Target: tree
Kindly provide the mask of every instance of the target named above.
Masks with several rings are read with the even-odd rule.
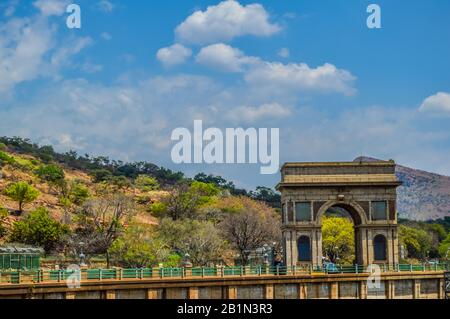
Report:
[[[270,188],[261,186],[257,186],[256,191],[249,192],[252,199],[263,201],[267,204],[272,207],[280,207],[281,205],[281,195]]]
[[[69,196],[70,201],[77,205],[81,205],[90,197],[90,193],[88,188],[80,182],[74,181],[69,186]]]
[[[424,230],[408,226],[402,225],[399,228],[399,238],[400,242],[406,249],[409,258],[413,258],[417,259],[424,260],[428,257],[429,252],[432,247],[432,236]]]
[[[331,262],[335,263],[338,262],[342,264],[353,264],[355,259],[355,247],[353,223],[349,219],[340,217],[323,217],[322,228],[322,244],[323,252],[327,255]]]
[[[190,185],[186,183],[179,184],[165,197],[161,201],[156,203],[151,206],[151,210],[156,216],[161,218],[168,217],[172,218],[173,220],[177,220],[185,218],[190,218],[194,219],[198,217],[198,212],[199,208],[211,202],[221,191],[213,184],[208,184],[201,182],[195,181]]]
[[[39,193],[37,189],[25,182],[18,182],[10,185],[5,191],[5,195],[18,202],[19,208],[18,212],[23,213],[23,207],[25,204],[33,202],[39,195]]]
[[[146,192],[155,190],[159,189],[159,184],[156,179],[150,176],[144,175],[139,175],[135,180],[135,184],[137,188],[141,190]]]
[[[158,229],[159,236],[163,242],[167,243],[171,249],[177,252],[181,255],[189,254],[191,263],[196,266],[207,266],[217,260],[220,259],[226,247],[226,244],[219,231],[211,222],[186,219],[175,221],[169,218],[164,218],[160,223]]]
[[[107,254],[107,263],[109,268],[109,257],[108,250],[112,244],[122,233],[124,229],[124,225],[130,221],[135,212],[133,200],[123,195],[111,195],[100,198],[87,201],[77,214],[78,225],[77,233],[83,234],[91,239],[94,252]]]
[[[96,169],[91,171],[90,173],[93,178],[94,183],[98,183],[109,180],[112,176],[112,175],[111,171],[101,168],[103,169]]]
[[[116,261],[119,266],[130,268],[149,268],[157,266],[161,263],[163,263],[167,266],[177,267],[179,263],[174,263],[174,260],[180,260],[180,257],[174,258],[174,256],[165,242],[158,238],[153,230],[146,226],[135,224],[131,224],[126,230],[124,234],[115,240],[109,250],[112,259]]]
[[[35,172],[39,179],[47,183],[50,187],[51,188],[59,188],[62,190],[65,186],[65,174],[63,170],[58,166],[54,164],[50,164],[48,165],[43,165],[38,168]]]
[[[127,177],[123,176],[112,176],[106,181],[103,182],[107,184],[107,186],[111,186],[114,192],[125,190],[131,187],[131,182]]]
[[[450,234],[448,234],[446,238],[443,240],[439,246],[439,252],[441,257],[446,259],[449,260],[450,258]]]
[[[13,242],[17,242],[32,245],[42,246],[47,252],[51,250],[62,237],[63,235],[68,233],[69,229],[52,218],[49,213],[45,208],[41,208],[29,213],[24,219],[15,223],[12,229],[10,239]]]
[[[249,253],[253,250],[267,244],[274,242],[279,245],[281,237],[280,226],[280,219],[272,209],[262,202],[258,202],[246,197],[226,198],[222,210],[229,212],[218,226],[224,237],[231,245],[235,249],[239,252],[242,264],[246,265],[248,262]]]
[[[0,207],[0,239],[5,237],[7,235],[7,231],[6,224],[7,218],[9,214],[8,210],[2,207]]]

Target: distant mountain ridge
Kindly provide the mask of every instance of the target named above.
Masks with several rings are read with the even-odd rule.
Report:
[[[398,188],[398,207],[399,217],[414,220],[431,220],[440,219],[450,215],[450,177],[407,167],[400,165],[396,165],[396,174],[399,180],[403,182],[402,186]],[[379,161],[379,159],[368,157],[359,157],[354,160],[356,162],[370,162]]]

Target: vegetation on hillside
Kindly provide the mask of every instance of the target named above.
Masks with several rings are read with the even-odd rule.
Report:
[[[42,246],[47,253],[77,258],[82,251],[88,260],[95,255],[105,255],[106,266],[139,267],[157,266],[161,263],[168,266],[178,266],[187,258],[195,265],[205,266],[220,263],[234,263],[235,257],[245,264],[251,251],[262,244],[280,245],[280,217],[276,210],[261,201],[277,206],[277,194],[268,188],[259,187],[254,193],[238,189],[233,184],[218,176],[199,174],[193,179],[186,178],[182,173],[176,173],[147,162],[127,163],[112,161],[105,157],[78,156],[74,151],[63,154],[55,152],[51,146],[39,146],[21,138],[1,138],[0,164],[5,174],[0,183],[0,200],[7,204],[6,209],[1,209],[0,240],[7,243]],[[16,202],[16,207],[12,207],[11,202]]]
[[[47,254],[72,257],[77,260],[82,251],[88,260],[98,254],[106,257],[106,266],[134,267],[177,266],[189,261],[196,266],[239,263],[248,265],[252,252],[264,245],[270,245],[278,258],[281,252],[280,195],[267,187],[259,187],[254,191],[243,190],[221,177],[201,173],[190,179],[183,175],[147,162],[126,163],[103,157],[78,156],[74,151],[63,154],[55,152],[51,146],[40,146],[22,138],[0,138],[0,243],[23,244],[43,247]],[[415,222],[400,220],[400,241],[405,249],[405,258],[411,261],[425,261],[431,258],[447,258],[450,245],[449,229],[450,219],[446,218],[433,222]],[[353,226],[349,220],[337,215],[323,220],[323,251],[331,261],[346,264],[354,263],[354,238]]]

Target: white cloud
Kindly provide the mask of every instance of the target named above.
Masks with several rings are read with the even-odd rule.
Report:
[[[227,113],[227,117],[236,123],[242,122],[253,123],[260,120],[265,119],[282,118],[291,115],[291,110],[275,102],[275,103],[264,104],[257,107],[245,106],[237,107],[231,110]]]
[[[33,5],[40,10],[34,16],[20,18],[12,17],[4,22],[0,22],[0,94],[4,96],[11,95],[16,85],[27,81],[31,81],[41,77],[47,77],[52,76],[56,79],[61,68],[68,66],[71,64],[70,58],[92,43],[91,38],[82,38],[75,36],[69,38],[61,41],[57,40],[57,26],[50,23],[50,17],[64,12],[64,7],[65,1],[49,0],[34,1]]]
[[[226,72],[244,72],[246,81],[251,85],[260,89],[261,85],[265,87],[267,92],[274,91],[278,92],[295,91],[314,91],[323,93],[334,92],[350,95],[354,94],[356,90],[353,86],[353,82],[357,79],[348,70],[340,69],[333,65],[328,63],[313,69],[304,63],[293,63],[285,64],[278,62],[270,62],[264,61],[257,57],[249,56],[245,55],[241,50],[222,43],[218,43],[202,48],[196,57],[196,62],[214,69],[220,70]]]
[[[159,49],[157,53],[157,59],[161,62],[166,66],[172,66],[184,63],[192,54],[192,50],[180,44],[175,44],[171,46]]]
[[[336,92],[351,95],[356,91],[352,85],[356,78],[348,70],[339,69],[334,65],[327,63],[316,68],[311,68],[305,63],[296,64],[294,63],[284,64],[276,62],[265,62],[250,70],[246,75],[246,81],[251,84],[284,90],[310,90],[322,92]]]
[[[52,15],[60,16],[64,13],[69,2],[68,0],[38,0],[33,3],[33,5],[41,11],[42,15],[47,16],[54,16]]]
[[[241,5],[238,1],[228,0],[219,3],[218,5],[210,6],[204,11],[196,11],[177,27],[175,32],[178,39],[183,42],[197,44],[208,44],[218,42],[229,41],[236,37],[247,35],[260,36],[270,36],[280,31],[281,27],[279,25],[270,23],[268,14],[262,5],[258,4]]]
[[[423,112],[440,113],[450,113],[450,94],[445,92],[439,92],[434,95],[430,96],[425,99],[421,105],[419,110]]]
[[[110,33],[106,32],[102,32],[100,35],[103,39],[108,41],[112,39],[112,35]]]
[[[288,48],[281,48],[278,52],[278,56],[279,56],[283,58],[288,58],[290,56],[290,52]]]
[[[33,80],[38,77],[40,73],[44,68],[44,58],[53,45],[54,30],[50,28],[45,19],[39,17],[35,19],[24,18],[20,19],[11,19],[4,24],[0,24],[0,92],[6,93],[17,84],[26,81]]]
[[[55,51],[51,57],[51,64],[55,67],[59,68],[61,66],[66,66],[71,64],[70,58],[77,54],[85,48],[93,44],[93,40],[89,37],[84,37],[82,38],[72,38],[63,45],[62,45],[57,49]]]
[[[203,65],[216,69],[227,72],[240,72],[244,71],[244,67],[248,66],[253,65],[260,62],[260,59],[256,57],[251,57],[247,56],[241,51],[228,45],[222,43],[218,43],[202,48],[198,54],[196,58],[196,62]]]
[[[81,69],[85,72],[91,74],[99,72],[103,70],[103,66],[98,64],[94,64],[90,62],[85,62],[87,63],[82,64]]]
[[[0,5],[0,8],[5,8],[4,11],[4,15],[5,17],[9,17],[13,15],[19,2],[19,0],[10,0],[5,3]]]
[[[98,9],[103,12],[108,13],[112,12],[113,11],[115,6],[111,1],[105,0],[101,0],[98,4]]]
[[[169,147],[171,143],[170,134],[175,127],[191,123],[199,110],[205,110],[217,90],[207,77],[185,75],[172,77],[155,77],[139,83],[130,85],[121,84],[108,86],[87,81],[82,79],[62,81],[50,84],[36,95],[28,97],[15,107],[6,109],[0,108],[0,125],[3,134],[9,135],[30,136],[37,142],[47,139],[59,147],[65,147],[69,144],[81,146],[76,150],[114,155],[118,159],[129,160],[126,156],[134,158],[155,158],[170,157]]]

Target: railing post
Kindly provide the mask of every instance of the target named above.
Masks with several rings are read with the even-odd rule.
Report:
[[[413,267],[411,263],[410,265],[410,272],[414,271],[413,270]]]
[[[278,266],[277,264],[276,269],[277,276],[279,276],[279,264]]]
[[[21,271],[19,268],[18,273],[18,282],[20,285],[21,281]]]
[[[244,266],[242,265],[241,264],[240,273],[241,271],[240,275],[243,276],[244,274]]]
[[[121,267],[119,270],[119,280],[122,280],[123,278],[123,270]]]
[[[296,265],[294,265],[293,268],[293,274],[295,277],[296,273]]]
[[[99,280],[102,281],[102,269],[99,269]]]
[[[142,280],[144,276],[144,270],[142,267],[140,270],[140,279]]]

